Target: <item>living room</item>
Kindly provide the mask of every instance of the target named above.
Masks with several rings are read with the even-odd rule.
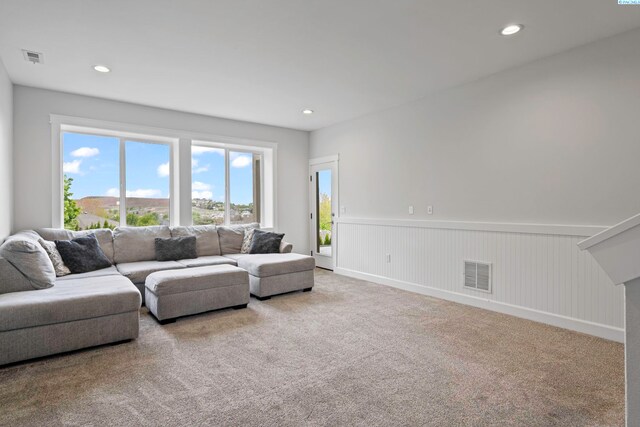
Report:
[[[0,301],[0,425],[640,425],[640,224],[639,169],[640,3],[620,0],[505,1],[269,2],[1,0],[0,9]]]

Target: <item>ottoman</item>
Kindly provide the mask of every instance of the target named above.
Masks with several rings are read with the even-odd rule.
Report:
[[[158,320],[162,324],[174,322],[176,318],[218,309],[232,307],[237,309],[246,307],[250,299],[248,274],[245,270],[229,265],[216,265],[183,269],[161,271],[150,274],[145,280],[145,297],[146,305],[150,311]]]
[[[238,267],[245,269],[249,274],[250,292],[260,300],[268,299],[274,295],[300,290],[310,291],[314,285],[315,258],[308,256],[290,253],[279,254],[255,254],[243,256],[237,258]]]

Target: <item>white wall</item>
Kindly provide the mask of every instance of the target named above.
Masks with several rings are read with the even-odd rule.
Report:
[[[401,106],[317,131],[311,133],[311,158],[340,153],[340,202],[349,217],[398,218],[565,224],[611,225],[640,211],[640,168],[638,164],[640,155],[640,29],[517,68]],[[427,205],[435,207],[433,216],[426,216]],[[408,205],[415,205],[415,215],[408,216]]]
[[[347,209],[338,220],[337,271],[341,273],[529,318],[622,341],[623,316],[623,296],[588,254],[581,253],[575,245],[581,233],[590,234],[586,227],[548,227],[536,224],[611,225],[640,211],[640,119],[640,30],[636,30],[513,69],[403,105],[311,133],[311,158],[340,154],[340,205]],[[461,277],[463,258],[491,262],[496,270],[492,295],[463,289]],[[531,226],[497,226],[493,231],[478,222],[535,224]],[[415,216],[408,215],[408,205],[415,205]],[[432,216],[425,214],[429,205],[435,210]]]
[[[0,241],[10,234],[12,228],[13,218],[13,179],[12,175],[13,167],[13,86],[9,78],[1,60],[0,61]]]
[[[185,130],[190,132],[274,142],[278,142],[277,177],[277,219],[279,231],[286,233],[285,239],[294,244],[294,251],[304,253],[308,252],[307,205],[299,202],[307,199],[307,161],[309,152],[308,133],[306,132],[168,110],[22,86],[14,86],[14,131],[15,137],[14,158],[15,162],[14,181],[15,202],[14,213],[14,230],[52,226],[52,207],[51,190],[52,162],[50,114],[55,114],[179,130]]]

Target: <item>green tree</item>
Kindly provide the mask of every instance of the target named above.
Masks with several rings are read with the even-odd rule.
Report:
[[[81,210],[76,201],[72,199],[73,194],[71,191],[71,187],[73,182],[73,178],[69,178],[65,174],[64,179],[64,228],[72,230],[79,230],[79,223],[77,218],[80,214]]]
[[[324,230],[331,231],[331,222],[332,218],[331,213],[331,198],[325,193],[320,193],[319,214],[319,229]]]

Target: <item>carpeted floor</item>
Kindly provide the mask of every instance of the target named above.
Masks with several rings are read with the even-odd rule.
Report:
[[[261,303],[253,298],[247,309],[221,311],[180,319],[174,324],[161,326],[142,309],[140,338],[135,341],[0,368],[0,425],[187,426],[233,425],[383,425],[484,426],[491,425],[562,426],[623,425],[624,411],[623,345],[536,323],[344,277],[318,270],[313,292],[287,294]]]

